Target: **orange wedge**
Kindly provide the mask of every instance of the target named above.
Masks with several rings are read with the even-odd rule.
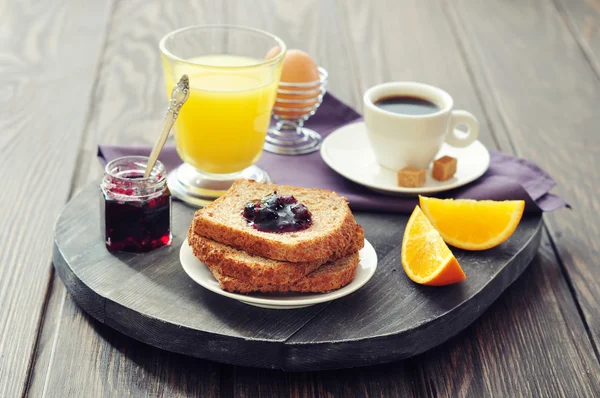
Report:
[[[420,284],[438,286],[453,284],[467,279],[458,262],[440,235],[431,224],[417,205],[408,222],[405,230],[402,244],[401,261],[407,276],[413,281]]]
[[[514,232],[522,218],[525,202],[521,200],[515,201],[498,201],[484,200],[480,201],[461,199],[460,200],[431,198],[420,196],[420,205],[424,213],[443,238],[445,242],[458,248],[469,250],[485,250],[496,246],[507,240]]]

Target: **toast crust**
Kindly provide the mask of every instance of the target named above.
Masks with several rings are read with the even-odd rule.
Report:
[[[318,260],[322,262],[334,258],[339,258],[347,253],[348,242],[357,239],[363,242],[364,232],[356,222],[345,198],[340,197],[334,192],[326,190],[300,188],[245,180],[239,180],[234,183],[229,191],[210,205],[197,211],[192,222],[194,233],[201,236],[242,250],[248,253],[271,259],[293,262],[310,262]],[[293,195],[308,207],[313,216],[313,225],[305,230],[296,232],[279,234],[259,231],[249,226],[241,214],[244,204],[252,200],[259,199],[275,191],[285,195]],[[326,222],[327,217],[332,218]]]
[[[213,275],[219,282],[221,289],[230,292],[235,292],[244,294],[253,292],[272,293],[300,292],[307,293],[323,293],[339,289],[348,284],[354,279],[359,262],[359,254],[355,253],[335,261],[326,263],[311,273],[297,281],[291,284],[277,285],[270,284],[256,285],[231,277],[224,275],[221,270],[217,265],[207,265]]]
[[[319,260],[293,263],[279,260],[274,260],[246,253],[242,251],[195,234],[191,226],[188,235],[188,242],[192,249],[194,254],[200,261],[217,266],[222,274],[251,284],[260,285],[271,284],[275,285],[290,284],[302,278],[322,265],[327,261]],[[348,243],[342,257],[355,253],[365,244],[361,234],[356,234],[355,238]],[[336,260],[335,257],[329,260]]]
[[[212,264],[220,269],[223,274],[252,284],[288,284],[296,281],[321,266],[323,261],[302,262],[294,263],[278,260],[273,260],[253,255],[245,254],[239,250],[198,235],[190,228],[188,235],[188,241],[193,250],[194,255],[202,262]]]

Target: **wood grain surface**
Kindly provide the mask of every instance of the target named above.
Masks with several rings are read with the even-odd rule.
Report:
[[[598,149],[597,114],[592,107],[598,96],[597,61],[597,0],[483,1],[474,2],[428,1],[241,1],[116,1],[113,15],[108,19],[109,2],[1,2],[0,80],[4,80],[0,141],[0,168],[32,179],[31,164],[52,164],[33,190],[9,177],[7,191],[20,199],[3,217],[9,228],[0,233],[1,301],[0,396],[19,396],[28,377],[27,363],[33,355],[29,391],[32,396],[428,396],[599,396],[599,367],[590,338],[598,339],[597,243],[593,238],[598,235],[597,164],[591,154]],[[98,143],[151,144],[165,107],[156,42],[165,32],[187,24],[237,22],[278,33],[289,45],[309,51],[330,73],[330,91],[359,110],[364,87],[390,79],[416,79],[436,84],[450,91],[459,107],[472,111],[481,120],[484,143],[531,158],[557,178],[559,191],[576,206],[573,211],[561,211],[548,217],[553,240],[543,239],[543,249],[525,274],[471,327],[442,346],[410,360],[389,365],[346,371],[287,373],[218,365],[150,348],[101,325],[81,312],[56,278],[48,285],[52,222],[67,197],[70,180],[55,177],[75,172],[73,192],[101,174],[94,155]],[[72,94],[92,89],[94,78],[98,81],[91,104]],[[31,145],[48,146],[41,156],[30,153]],[[39,201],[34,197],[44,192],[45,212],[36,211]],[[25,104],[37,118],[21,117]],[[103,31],[109,30],[105,49],[100,48]],[[67,81],[70,68],[78,73],[77,80]],[[37,324],[44,313],[43,324],[36,344]],[[49,132],[41,140],[33,135],[36,130]],[[56,110],[65,111],[68,119],[55,118]],[[47,288],[49,292],[45,311],[43,297]],[[58,56],[75,51],[80,57]]]
[[[573,36],[580,46],[590,65],[594,70],[597,76],[600,78],[600,1],[596,0],[577,0],[573,1],[565,0],[554,0],[557,7],[563,17]]]
[[[502,128],[508,136],[516,153],[543,166],[558,184],[555,191],[573,204],[573,210],[556,212],[546,216],[552,240],[559,254],[559,262],[573,290],[593,342],[593,348],[597,357],[600,334],[600,269],[596,266],[600,245],[597,238],[600,234],[600,203],[597,199],[600,194],[600,175],[589,171],[599,169],[600,136],[597,129],[600,124],[600,81],[552,2],[533,0],[518,4],[478,2],[448,2],[455,8],[457,23],[464,27],[465,40],[471,40],[473,68],[483,70],[482,91],[489,92],[483,103],[498,110],[503,122]],[[483,12],[495,18],[480,18]],[[506,74],[507,70],[520,71],[516,73]]]
[[[107,27],[110,5],[91,2],[66,1],[61,3],[45,2],[20,2],[0,1],[0,113],[0,169],[4,175],[0,199],[2,210],[2,227],[0,231],[0,356],[0,397],[20,396],[25,389],[40,324],[43,317],[51,275],[49,250],[52,246],[52,229],[54,221],[69,195],[83,128],[86,122],[101,49]]]

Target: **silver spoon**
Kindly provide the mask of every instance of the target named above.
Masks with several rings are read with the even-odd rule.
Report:
[[[182,105],[185,103],[189,96],[189,81],[188,77],[185,73],[172,90],[171,97],[161,133],[153,148],[148,161],[144,175],[144,179],[149,177],[159,155],[169,135],[171,129],[177,118]]]

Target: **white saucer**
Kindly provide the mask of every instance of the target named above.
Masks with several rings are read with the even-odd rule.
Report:
[[[327,293],[291,293],[276,295],[252,294],[247,295],[223,291],[205,264],[198,260],[194,255],[186,239],[183,243],[180,250],[180,260],[184,270],[193,280],[205,288],[220,295],[235,299],[243,303],[259,307],[273,309],[291,309],[307,307],[320,303],[331,301],[345,296],[359,289],[369,281],[375,272],[377,264],[377,255],[371,244],[365,239],[364,248],[359,252],[360,260],[354,280],[349,284],[338,290]]]
[[[377,191],[390,194],[414,195],[440,192],[460,187],[477,179],[487,171],[490,163],[490,154],[480,141],[476,141],[466,148],[455,148],[444,144],[436,158],[446,155],[454,157],[458,159],[457,171],[453,178],[442,182],[431,178],[431,165],[428,171],[425,185],[417,188],[401,187],[397,185],[397,172],[378,165],[369,143],[364,122],[358,122],[341,127],[327,136],[322,143],[321,150],[321,155],[326,164],[339,174],[352,181]]]

